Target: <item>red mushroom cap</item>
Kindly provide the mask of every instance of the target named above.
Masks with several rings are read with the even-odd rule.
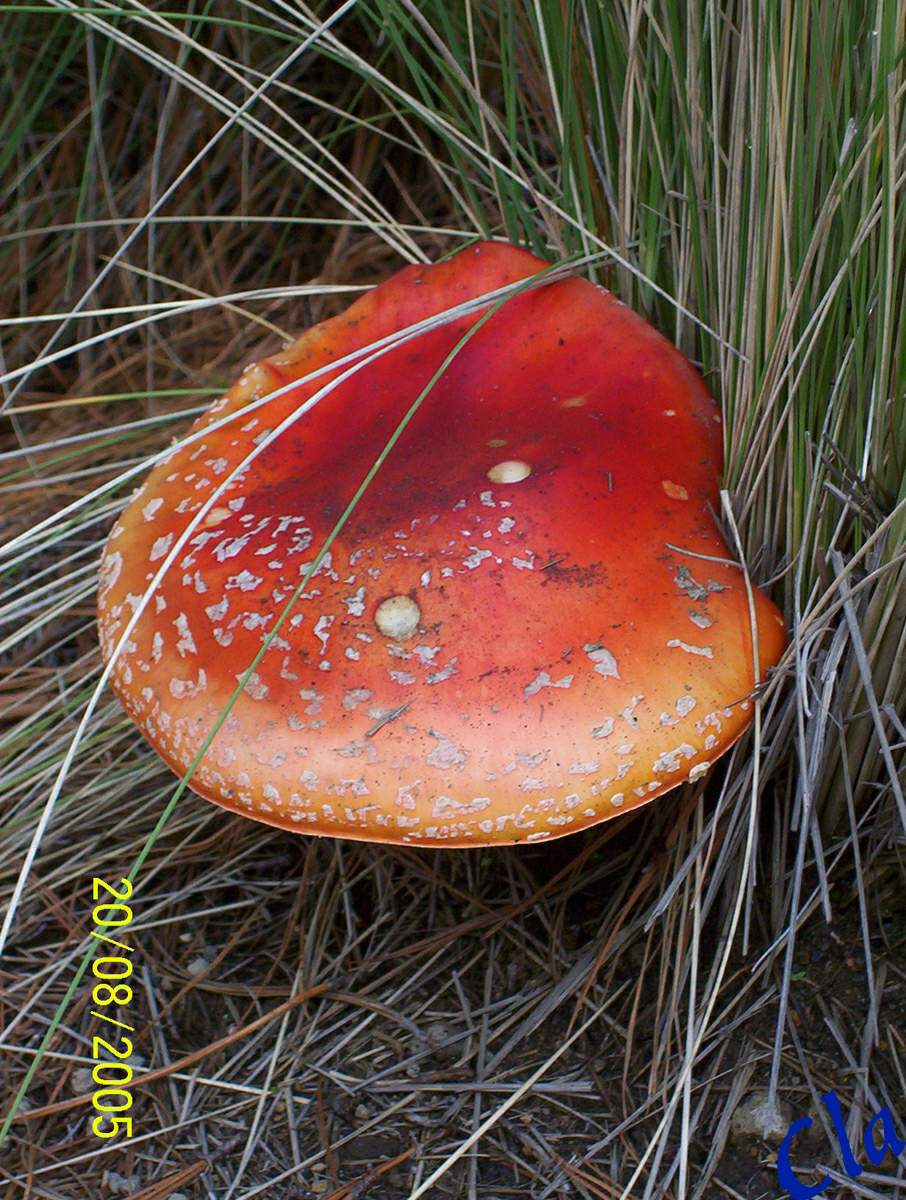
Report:
[[[738,738],[752,716],[749,694],[786,644],[782,617],[766,596],[754,591],[758,668],[756,680],[747,589],[715,522],[721,461],[720,415],[697,373],[659,333],[599,286],[571,277],[514,295],[475,333],[427,395],[263,657],[190,781],[196,792],[237,812],[296,831],[389,842],[455,846],[532,841],[566,834],[624,812],[701,773]],[[416,397],[479,314],[471,313],[399,345],[346,380],[266,447],[218,497],[142,612],[110,679],[127,712],[174,770],[184,773],[352,495]],[[194,513],[258,442],[325,384],[323,374],[180,449],[153,470],[112,531],[102,562],[99,620],[102,649],[108,659],[156,569]],[[548,265],[511,245],[480,244],[437,266],[406,268],[281,353],[251,367],[193,428],[200,431],[259,397],[430,316],[537,273]]]

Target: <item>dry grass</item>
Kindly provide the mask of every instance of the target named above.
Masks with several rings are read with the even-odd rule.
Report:
[[[4,817],[0,885],[9,905],[2,962],[2,1093],[12,1125],[0,1158],[4,1197],[276,1198],[753,1197],[777,1194],[768,1147],[729,1142],[729,1119],[740,1097],[758,1085],[829,1130],[819,1095],[837,1089],[856,1139],[879,1104],[906,1110],[906,812],[901,785],[906,607],[903,262],[903,4],[773,7],[740,3],[358,4],[306,48],[316,21],[304,5],[52,4],[1,13],[0,381],[4,392],[0,478],[0,785]],[[147,464],[240,369],[406,261],[431,260],[478,234],[516,238],[551,257],[597,254],[588,270],[649,316],[701,364],[727,415],[727,524],[753,576],[785,607],[794,641],[758,702],[755,726],[709,777],[640,813],[544,847],[446,853],[297,838],[231,817],[186,792],[159,829],[175,783],[105,692],[76,740],[101,672],[92,618],[96,560],[107,529]],[[135,1138],[101,1143],[90,1132],[91,999],[83,965],[90,940],[91,876],[123,877],[140,858],[135,905]],[[889,1160],[839,1194],[900,1196],[906,1163]],[[802,1164],[840,1170],[826,1135],[803,1145]]]

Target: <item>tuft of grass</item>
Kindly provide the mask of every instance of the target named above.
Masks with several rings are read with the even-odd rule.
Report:
[[[867,4],[562,0],[363,0],[347,5],[258,0],[10,2],[0,11],[0,786],[4,822],[3,1095],[25,1094],[0,1159],[9,1188],[52,1197],[127,1185],[148,1200],[173,1188],[201,1197],[336,1195],[692,1196],[733,1195],[760,1170],[756,1154],[729,1144],[729,1117],[744,1092],[761,1085],[801,1116],[829,1086],[845,1096],[852,1132],[902,1090],[903,905],[906,594],[905,6],[893,0]],[[791,649],[758,700],[756,724],[711,777],[632,817],[543,848],[451,854],[292,838],[224,815],[187,793],[161,827],[174,783],[98,683],[101,668],[93,628],[95,564],[107,530],[149,462],[242,367],[404,263],[435,260],[480,236],[518,241],[553,261],[571,259],[647,317],[699,365],[724,411],[727,539],[788,614]],[[95,1028],[77,972],[89,938],[90,878],[123,876],[136,858],[145,862],[137,886],[137,1138],[124,1145],[91,1138],[83,1078]]]

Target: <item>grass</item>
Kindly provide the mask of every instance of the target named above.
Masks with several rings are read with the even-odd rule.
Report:
[[[841,1094],[854,1138],[881,1102],[903,1111],[906,908],[903,901],[906,612],[906,394],[904,5],[655,0],[378,3],[83,3],[55,0],[0,11],[0,384],[0,780],[4,818],[0,886],[11,903],[4,931],[2,1067],[11,1125],[0,1168],[9,1196],[104,1195],[267,1196],[727,1196],[776,1192],[768,1153],[729,1141],[729,1119],[744,1093],[765,1086],[790,1116],[823,1114],[816,1098],[831,1086]],[[755,726],[710,777],[637,814],[543,848],[452,854],[293,838],[224,814],[186,792],[157,830],[176,783],[103,691],[93,623],[94,566],[109,525],[150,462],[247,363],[407,262],[435,260],[478,236],[514,239],[554,262],[572,258],[667,334],[701,368],[724,413],[728,538],[788,615],[791,649],[760,698]],[[90,1135],[85,1078],[95,1027],[78,969],[90,942],[90,877],[120,878],[138,857],[136,940],[136,1139],[110,1144]],[[892,1159],[856,1195],[890,1186]],[[835,1160],[824,1142],[801,1165]]]

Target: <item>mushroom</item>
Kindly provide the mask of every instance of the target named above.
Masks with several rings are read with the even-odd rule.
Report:
[[[752,717],[751,692],[786,645],[783,620],[770,599],[747,585],[714,520],[721,466],[721,418],[699,375],[666,339],[604,289],[569,276],[513,295],[469,339],[424,399],[271,642],[190,779],[195,792],[236,812],[295,831],[396,843],[460,846],[529,842],[561,836],[638,807],[685,781],[698,779],[738,738]],[[324,367],[431,315],[534,275],[548,264],[513,246],[483,242],[436,266],[406,268],[281,352],[251,367],[145,481],[111,532],[102,560],[99,617],[101,647],[108,660],[165,555],[220,482],[228,481],[146,603],[112,669],[111,683],[127,712],[174,770],[184,774],[352,495],[412,403],[480,313],[474,310],[394,348],[339,384],[267,446],[261,441],[324,384]],[[243,415],[249,403],[286,385],[288,389]],[[258,455],[230,481],[249,450]]]

